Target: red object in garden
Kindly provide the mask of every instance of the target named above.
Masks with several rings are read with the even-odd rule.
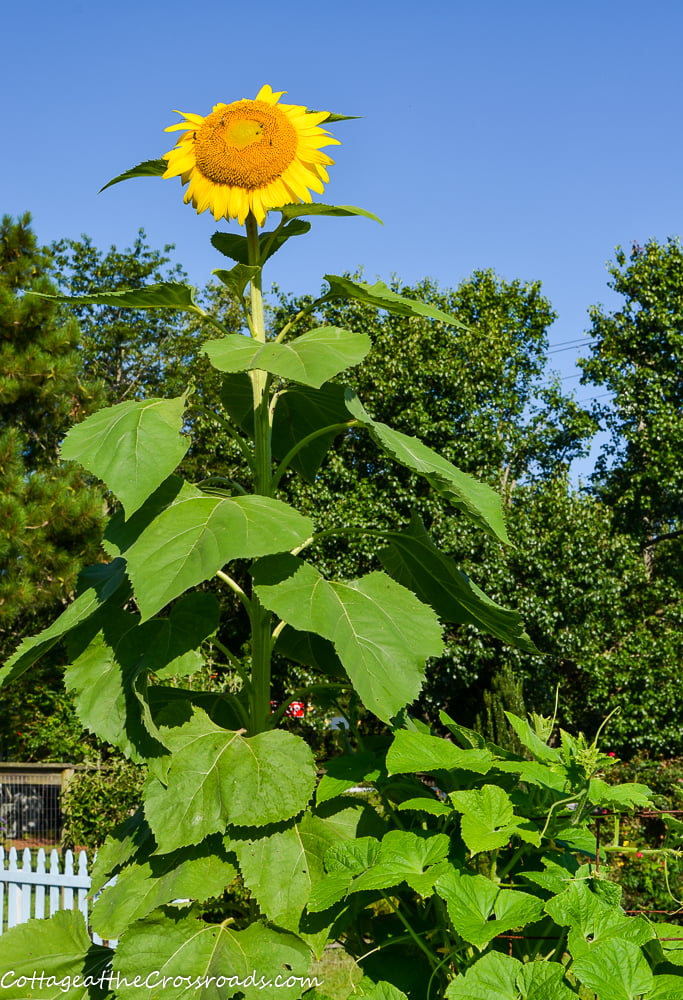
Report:
[[[285,710],[284,715],[290,718],[301,718],[305,717],[305,704],[301,701],[292,701]],[[271,700],[270,704],[271,710],[271,714],[273,714],[279,706],[277,702]]]

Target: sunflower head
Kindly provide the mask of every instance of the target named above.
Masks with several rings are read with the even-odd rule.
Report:
[[[236,218],[241,225],[251,211],[259,225],[263,224],[268,210],[295,202],[311,202],[311,191],[322,194],[324,182],[329,180],[326,167],[334,161],[321,151],[321,147],[339,142],[318,126],[329,117],[327,112],[309,112],[305,107],[277,103],[284,92],[275,92],[266,84],[253,100],[244,99],[230,104],[217,104],[210,115],[183,114],[183,121],[169,127],[165,131],[182,131],[175,148],[163,156],[168,165],[163,177],[180,176],[183,184],[188,184],[184,199],[186,203],[191,202],[199,214],[209,208],[215,218]]]

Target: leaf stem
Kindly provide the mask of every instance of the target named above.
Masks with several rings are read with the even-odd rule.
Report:
[[[272,482],[273,490],[277,487],[283,475],[287,470],[291,461],[295,456],[300,451],[315,439],[330,433],[335,433],[335,434],[358,425],[358,421],[354,419],[349,421],[332,424],[312,432],[297,442],[284,457],[277,467],[273,476]]]
[[[218,570],[216,576],[229,586],[231,590],[235,593],[246,608],[249,609],[251,604],[250,600],[238,583],[222,570]]]
[[[412,940],[426,956],[431,966],[435,967],[439,965],[440,961],[412,927],[399,908],[383,890],[381,894],[405,928]]]

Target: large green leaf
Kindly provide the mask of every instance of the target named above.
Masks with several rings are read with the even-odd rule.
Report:
[[[569,926],[568,946],[574,958],[582,957],[599,945],[610,940],[617,939],[639,947],[655,937],[655,929],[644,918],[627,916],[622,909],[607,902],[601,894],[594,892],[584,881],[574,881],[564,891],[545,903],[545,909],[557,924]]]
[[[173,399],[155,399],[125,402],[98,411],[71,429],[64,440],[61,450],[62,458],[76,461],[104,482],[121,501],[128,518],[176,468],[189,447],[190,439],[181,434],[186,399],[184,395]]]
[[[333,845],[354,836],[361,813],[357,808],[348,808],[328,819],[306,812],[301,819],[273,832],[264,831],[251,836],[230,834],[229,848],[236,853],[244,883],[252,893],[265,917],[272,923],[298,934],[319,953],[326,942],[327,928],[310,935],[301,929],[301,920],[313,886],[322,880],[325,874],[323,859],[326,852]]]
[[[490,952],[478,960],[464,975],[460,975],[451,981],[445,993],[447,1000],[519,1000],[519,993],[516,986],[516,978],[522,966],[518,960],[498,952]]]
[[[106,540],[116,553],[125,554],[127,569],[143,619],[147,619],[189,588],[209,579],[227,563],[236,558],[250,558],[288,550],[304,542],[313,532],[313,523],[281,501],[261,496],[220,497],[204,493],[172,476],[127,523],[112,519],[106,533]]]
[[[451,867],[446,860],[450,844],[449,838],[443,833],[424,836],[405,830],[391,830],[379,843],[372,838],[363,838],[331,849],[325,857],[325,866],[328,873],[312,892],[309,907],[312,911],[324,909],[356,892],[389,890],[405,882],[415,891],[424,896],[431,894],[434,882]]]
[[[493,764],[493,757],[487,749],[462,750],[447,740],[421,733],[400,730],[395,733],[393,742],[387,753],[386,763],[389,774],[398,774],[460,769],[486,774]]]
[[[381,573],[375,572],[359,580],[342,583],[332,583],[325,580],[314,567],[291,555],[259,560],[254,569],[255,589],[263,605],[296,629],[314,632],[331,641],[355,688],[366,707],[387,723],[402,707],[417,698],[423,678],[426,658],[439,655],[443,648],[438,622],[432,610],[419,602],[415,596]]]
[[[534,824],[520,817],[514,815],[513,806],[507,793],[497,785],[485,785],[480,789],[451,792],[449,797],[456,810],[462,813],[461,832],[464,841],[472,855],[485,851],[495,850],[506,845],[513,836],[540,847],[540,836]]]
[[[392,830],[384,836],[375,863],[352,880],[347,892],[388,889],[405,882],[415,891],[424,896],[429,895],[437,878],[450,868],[446,860],[450,845],[449,837],[444,834],[432,833],[424,837],[406,830]]]
[[[332,847],[327,851],[324,860],[327,876],[313,887],[308,903],[308,908],[312,913],[327,909],[345,897],[354,878],[371,868],[377,861],[381,847],[380,841],[372,837],[358,837],[354,840],[348,841]]]
[[[340,432],[339,423],[349,423],[350,417],[346,407],[344,386],[329,382],[318,389],[303,386],[288,388],[279,395],[274,411],[272,435],[272,448],[274,456],[282,460],[304,437],[333,427],[327,434],[321,434],[299,450],[290,463],[290,467],[300,473],[306,481],[313,482],[324,457],[331,443]],[[222,403],[237,426],[247,434],[253,437],[253,392],[248,373],[234,373],[225,376],[221,392]]]
[[[192,593],[175,602],[168,618],[151,620],[140,624],[139,617],[120,610],[107,616],[100,632],[66,671],[65,682],[67,689],[74,694],[76,711],[83,725],[100,738],[113,744],[134,761],[141,762],[148,756],[158,756],[163,750],[153,737],[157,727],[146,727],[143,715],[144,686],[136,682],[151,673],[158,677],[187,675],[203,665],[203,658],[196,648],[218,626],[219,610],[216,598],[212,594]]]
[[[204,316],[203,310],[194,301],[195,288],[184,283],[171,281],[148,285],[137,289],[123,289],[71,296],[67,295],[43,295],[41,296],[72,305],[103,305],[118,308],[145,309],[150,308],[168,308],[194,312]]]
[[[282,392],[278,397],[274,412],[272,449],[275,456],[282,459],[289,453],[291,449],[309,435],[316,434],[315,438],[298,450],[289,463],[289,468],[295,469],[308,483],[313,483],[322,462],[332,442],[344,430],[338,425],[350,422],[345,403],[345,388],[337,383],[327,383],[319,389],[307,387],[292,387]],[[331,428],[324,434],[326,428]]]
[[[120,609],[108,614],[106,628],[95,637],[77,659],[67,669],[65,676],[65,687],[73,695],[76,712],[83,726],[100,738],[116,746],[132,761],[142,763],[149,757],[159,756],[164,753],[164,747],[155,740],[145,727],[135,685],[140,673],[136,659],[117,656],[117,647],[124,636],[137,625],[138,617]]]
[[[167,161],[163,159],[150,159],[143,162],[115,177],[104,185],[100,190],[100,193],[110,187],[125,180],[139,177],[160,176],[165,172],[168,167]]]
[[[25,639],[14,653],[0,670],[0,687],[16,679],[54,645],[57,641],[100,609],[118,592],[123,592],[125,585],[125,562],[121,559],[115,559],[110,563],[89,567],[80,574],[79,583],[85,588],[67,609],[49,626],[36,636]]]
[[[644,784],[628,782],[618,785],[609,785],[601,779],[590,779],[588,797],[590,802],[596,805],[629,809],[638,808],[645,808],[652,805],[652,791]]]
[[[344,678],[344,668],[331,642],[312,632],[301,632],[287,625],[279,634],[275,648],[276,652],[283,656],[296,662],[313,668],[333,679]]]
[[[510,644],[530,653],[536,652],[535,647],[525,631],[521,617],[517,612],[506,609],[492,600],[458,568],[452,560],[437,549],[418,516],[413,513],[409,527],[402,531],[387,534],[388,547],[379,553],[383,566],[395,580],[413,591],[424,602],[432,606],[443,621],[473,625]]]
[[[261,343],[249,337],[236,334],[208,341],[202,346],[216,370],[231,373],[250,370],[262,370],[292,381],[316,388],[346,369],[360,363],[370,350],[371,342],[369,336],[334,327],[324,327],[310,331],[287,343],[268,342]]]
[[[394,430],[382,423],[374,420],[367,412],[352,389],[346,389],[346,405],[349,412],[361,425],[369,430],[376,444],[390,455],[393,459],[426,479],[434,489],[443,495],[457,508],[466,513],[471,520],[493,537],[505,542],[509,541],[504,522],[501,499],[491,488],[458,469],[416,438]]]
[[[612,939],[599,944],[573,962],[572,971],[583,984],[596,992],[599,1000],[639,1000],[643,995],[647,997],[654,986],[653,974],[641,949],[633,943],[623,940]]]
[[[325,298],[339,298],[355,300],[403,316],[427,317],[463,329],[467,329],[461,322],[448,313],[420,301],[408,298],[393,291],[380,281],[371,286],[366,283],[354,281],[347,277],[325,274],[325,279],[330,285],[330,291]]]
[[[113,968],[120,978],[117,993],[118,1000],[140,1000],[142,982],[157,1000],[224,1000],[237,995],[249,1000],[298,1000],[309,984],[303,984],[310,964],[310,950],[292,934],[275,930],[255,922],[243,930],[232,930],[227,921],[217,926],[167,908],[139,923],[121,939],[114,955]]]
[[[156,847],[151,831],[145,819],[141,805],[133,815],[128,817],[108,835],[103,845],[99,847],[91,872],[91,894],[96,895],[110,878],[140,853],[147,857]]]
[[[446,901],[450,919],[458,933],[468,942],[481,950],[497,935],[535,921],[542,915],[543,901],[527,893],[511,889],[503,889],[486,877],[452,869],[438,880],[435,887],[438,894]]]
[[[0,938],[0,972],[4,973],[2,985],[2,995],[5,1000],[28,1000],[39,997],[45,1000],[95,1000],[109,993],[107,976],[112,954],[109,948],[93,945],[86,928],[82,914],[76,910],[61,910],[48,919],[34,919],[4,931]]]
[[[215,896],[220,896],[237,875],[236,870],[225,854],[218,838],[211,838],[202,844],[164,855],[153,855],[142,863],[138,863],[119,871],[115,884],[108,886],[96,901],[90,919],[93,929],[104,939],[119,938],[130,925],[165,904],[178,899],[202,901]]]
[[[523,965],[517,976],[517,985],[521,993],[520,1000],[576,1000],[576,993],[569,988],[564,977],[565,971],[564,966],[557,962],[539,961],[532,961]]]
[[[182,726],[161,727],[162,738],[172,752],[166,779],[166,788],[157,778],[148,779],[144,797],[145,813],[161,851],[165,853],[190,844],[196,844],[214,832],[224,832],[227,825],[260,826],[291,819],[307,805],[314,787],[316,774],[312,752],[302,740],[282,730],[275,730],[248,737],[219,727],[201,710],[195,708],[191,719]]]

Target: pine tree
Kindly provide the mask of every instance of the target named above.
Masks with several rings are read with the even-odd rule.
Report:
[[[16,221],[5,216],[0,224],[0,629],[0,654],[7,655],[21,636],[41,627],[73,592],[77,571],[97,557],[103,508],[101,493],[86,480],[78,468],[59,463],[59,442],[69,427],[98,406],[100,393],[96,383],[84,383],[79,377],[81,362],[78,324],[65,316],[55,302],[31,293],[55,292],[46,275],[51,265],[51,254],[37,245],[28,214]]]

